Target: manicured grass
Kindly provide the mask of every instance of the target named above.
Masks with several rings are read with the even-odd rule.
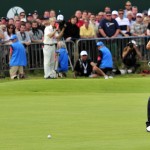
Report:
[[[5,150],[44,150],[48,149],[55,150],[132,150],[147,150],[150,146],[149,138],[150,134],[145,131],[145,123],[147,119],[147,100],[149,96],[150,77],[140,77],[136,78],[132,77],[133,78],[115,78],[111,80],[97,79],[68,79],[46,80],[40,78],[14,81],[6,80],[0,81],[0,149]],[[52,135],[51,139],[46,138],[48,134]]]

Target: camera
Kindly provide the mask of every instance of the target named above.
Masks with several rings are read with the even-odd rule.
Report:
[[[130,42],[126,45],[129,46],[131,48],[133,48],[134,44],[131,42]]]

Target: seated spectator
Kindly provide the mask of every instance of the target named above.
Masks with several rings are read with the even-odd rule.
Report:
[[[25,49],[23,45],[19,42],[16,35],[12,35],[10,39],[12,42],[10,50],[10,54],[9,59],[10,57],[10,64],[9,62],[10,68],[10,75],[11,79],[24,78],[24,72],[23,67],[27,65],[27,62]]]
[[[36,43],[42,43],[43,39],[43,34],[42,30],[38,29],[38,23],[35,21],[33,21],[32,24],[32,28],[29,32],[30,37],[31,41],[31,42]]]
[[[86,51],[81,51],[79,60],[77,60],[77,61],[74,68],[74,77],[76,78],[78,76],[83,77],[81,76],[88,77],[93,77],[102,76],[100,75],[104,76],[105,79],[108,79],[108,75],[107,77],[106,75],[101,69],[97,67],[95,63],[91,61],[88,57],[88,55]]]
[[[66,23],[66,27],[64,33],[64,38],[67,40],[75,40],[80,38],[79,31],[79,27],[76,25],[77,21],[77,17],[76,16],[72,16],[69,22]]]
[[[117,21],[120,28],[120,36],[125,36],[126,37],[130,35],[130,29],[129,24],[130,26],[129,21],[128,19],[123,17],[124,13],[125,12],[121,9],[120,8],[118,12],[119,16],[116,18],[116,22]]]
[[[113,78],[112,75],[113,64],[112,55],[109,49],[105,46],[103,42],[99,41],[101,42],[97,42],[97,45],[96,43],[98,50],[99,54],[98,55],[97,61],[97,65],[105,74],[109,76],[109,78]]]
[[[58,56],[55,56],[59,59],[57,60],[58,62],[58,66],[54,66],[56,67],[56,71],[61,78],[62,76],[66,77],[66,73],[68,70],[68,54],[65,43],[63,41],[59,41],[58,44],[58,50],[56,50],[56,55]]]
[[[123,50],[122,56],[123,62],[125,66],[128,70],[131,70],[131,72],[135,72],[137,68],[138,66],[139,68],[139,64],[137,64],[137,55],[140,60],[141,58],[142,57],[140,52],[137,46],[135,41],[133,39],[132,41],[127,44],[127,45]]]

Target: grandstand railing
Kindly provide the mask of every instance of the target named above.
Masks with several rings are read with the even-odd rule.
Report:
[[[142,60],[145,61],[149,61],[150,59],[150,54],[148,50],[146,50],[146,45],[148,41],[150,38],[150,36],[140,37],[130,36],[132,37],[128,37],[108,38],[103,38],[83,39],[79,39],[75,42],[71,41],[66,41],[66,44],[68,52],[69,55],[72,63],[74,65],[79,56],[81,50],[85,50],[87,51],[90,58],[96,63],[98,51],[96,45],[97,42],[99,41],[103,41],[105,45],[109,48],[113,56],[114,61],[121,61],[122,57],[122,53],[123,49],[127,44],[129,41],[134,40],[136,41],[142,54]],[[37,44],[32,43],[31,45],[26,47],[28,65],[27,68],[28,70],[43,69],[43,51],[42,49],[43,43]],[[9,70],[9,49],[10,45],[0,45],[0,72],[2,71]]]

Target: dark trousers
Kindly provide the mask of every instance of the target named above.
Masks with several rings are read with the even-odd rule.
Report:
[[[147,111],[147,115],[148,121],[146,123],[147,128],[149,125],[150,127],[150,96],[148,100]]]

